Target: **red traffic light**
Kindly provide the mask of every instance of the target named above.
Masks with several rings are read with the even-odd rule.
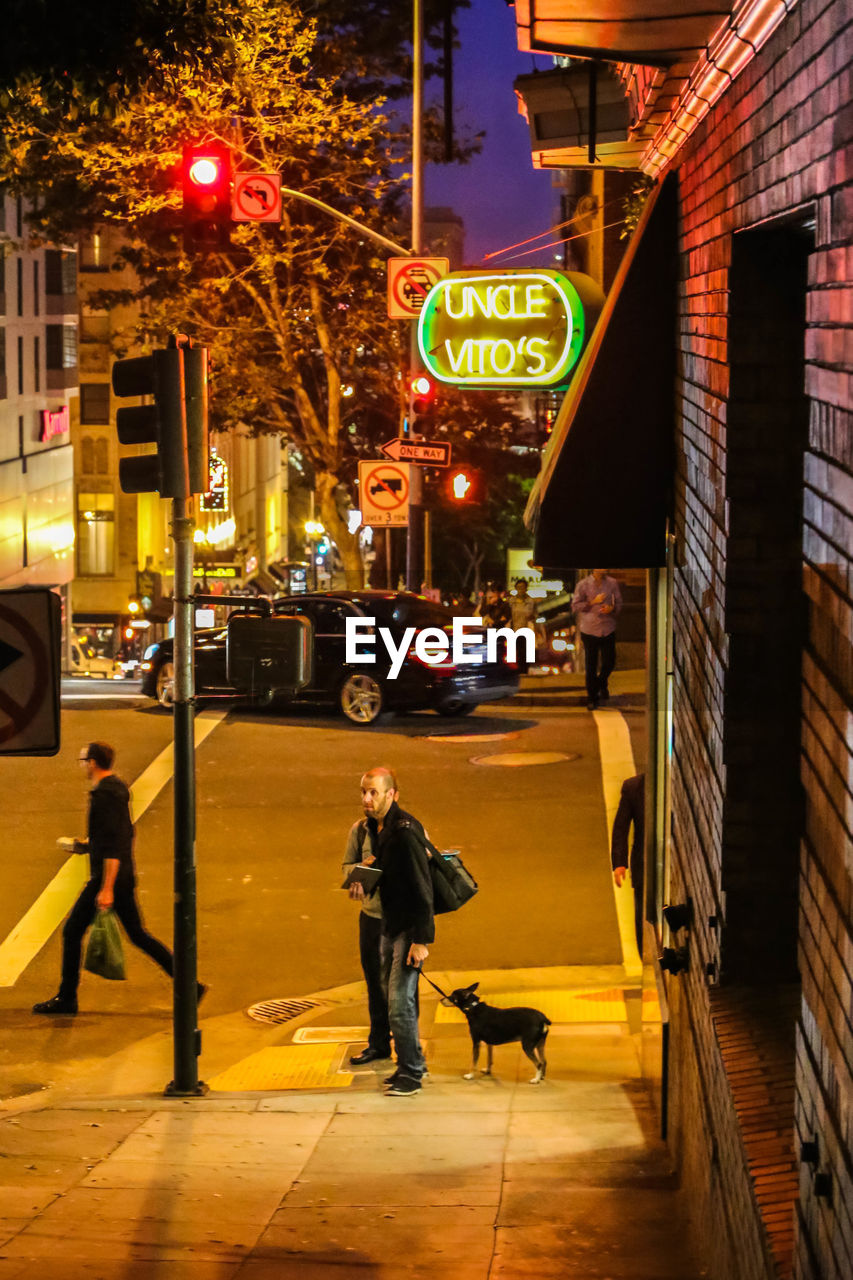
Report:
[[[228,247],[232,217],[231,202],[232,169],[230,152],[218,143],[184,147],[182,178],[184,244],[187,251],[200,251]]]
[[[208,156],[200,156],[192,160],[188,173],[189,180],[198,186],[210,187],[220,181],[222,176],[221,165],[218,158],[212,158]]]
[[[410,403],[413,416],[426,415],[433,408],[435,397],[435,386],[432,380],[425,374],[418,374],[410,380]]]

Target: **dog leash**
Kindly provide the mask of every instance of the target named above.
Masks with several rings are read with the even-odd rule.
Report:
[[[445,999],[450,999],[450,997],[426,975],[421,965],[416,967],[420,977],[422,977]]]

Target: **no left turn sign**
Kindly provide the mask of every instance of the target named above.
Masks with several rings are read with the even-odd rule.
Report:
[[[279,223],[281,219],[281,176],[277,173],[236,173],[234,179],[232,194],[232,219],[236,221],[273,222]]]
[[[0,755],[52,755],[58,752],[60,744],[60,699],[59,676],[60,640],[60,601],[55,593],[46,588],[0,591]]]

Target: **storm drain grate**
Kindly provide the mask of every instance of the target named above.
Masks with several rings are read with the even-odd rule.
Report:
[[[311,1010],[321,1007],[323,1002],[307,999],[280,999],[260,1002],[248,1008],[248,1015],[255,1020],[274,1025],[279,1025],[294,1019]]]

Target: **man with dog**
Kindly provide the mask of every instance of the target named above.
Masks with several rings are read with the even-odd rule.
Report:
[[[419,967],[427,957],[434,938],[433,894],[424,831],[420,823],[398,806],[398,782],[391,769],[377,765],[361,778],[361,796],[366,828],[375,865],[380,868],[381,928],[379,935],[379,975],[387,1006],[387,1018],[396,1053],[396,1070],[386,1080],[387,1096],[412,1097],[419,1093],[426,1066],[420,1044],[418,1028],[418,989]],[[371,1039],[356,1065],[379,1057],[386,1044],[374,1040],[374,1014],[371,1006]],[[383,1034],[382,1023],[378,1018],[376,1032]],[[350,895],[361,898],[358,889],[353,888]]]

